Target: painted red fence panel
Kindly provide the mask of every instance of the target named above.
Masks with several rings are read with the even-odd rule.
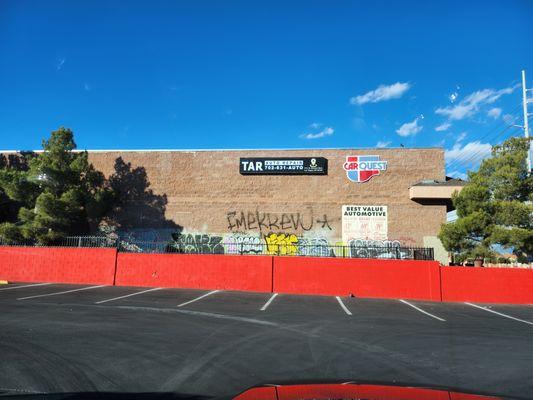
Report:
[[[169,254],[150,254],[118,253],[116,285],[128,286],[171,287],[184,288],[217,289],[268,292],[272,291],[272,257],[268,256],[211,255]]]
[[[337,295],[346,295],[353,294],[357,297],[384,298],[402,298],[441,301],[439,263],[432,261],[393,260],[319,258],[305,257],[274,257],[274,292],[300,294]]]
[[[0,246],[0,279],[5,279],[9,281],[32,282],[46,282],[113,285],[117,249],[83,248],[41,247],[20,247]]]
[[[533,304],[533,269],[506,268],[442,267],[441,271],[442,281],[442,291],[443,301],[470,301],[475,302],[498,303]]]

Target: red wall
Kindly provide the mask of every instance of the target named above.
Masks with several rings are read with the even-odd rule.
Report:
[[[470,301],[475,302],[498,303],[533,304],[533,270],[527,269],[505,268],[441,267],[442,284],[442,293],[443,301]]]
[[[174,287],[187,288],[236,290],[266,292],[272,292],[272,257],[268,256],[214,255],[168,254],[148,254],[118,253],[116,284],[126,286]]]
[[[432,261],[426,261],[355,259],[296,257],[274,257],[274,292],[302,294],[337,295],[347,295],[351,293],[358,297],[419,299],[441,301],[440,288],[439,263]]]
[[[533,270],[505,268],[440,267],[437,262],[429,261],[355,259],[298,257],[244,256],[117,253],[116,249],[42,247],[18,247],[0,246],[0,279],[23,282],[46,282],[135,286],[216,289],[322,295],[347,295],[351,293],[357,297],[380,298],[400,298],[439,301],[465,301],[493,303],[533,304]]]
[[[10,281],[31,282],[46,282],[113,285],[116,255],[116,249],[41,247],[18,247],[0,246],[0,278]]]

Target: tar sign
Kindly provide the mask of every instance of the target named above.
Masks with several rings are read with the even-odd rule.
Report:
[[[282,157],[278,158],[240,158],[239,170],[241,174],[246,175],[327,175],[327,159],[322,157],[309,157],[299,158]]]

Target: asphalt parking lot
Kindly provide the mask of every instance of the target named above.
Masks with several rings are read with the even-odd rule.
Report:
[[[199,290],[19,283],[0,286],[0,392],[19,393],[116,391],[121,392],[168,392],[216,396],[234,394],[251,386],[279,381],[342,380],[393,382],[443,386],[533,398],[533,306],[517,306],[387,300]]]

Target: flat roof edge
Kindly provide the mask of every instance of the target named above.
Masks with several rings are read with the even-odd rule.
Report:
[[[85,151],[94,153],[115,152],[225,152],[236,151],[240,152],[249,151],[326,151],[339,150],[343,151],[352,150],[371,150],[375,151],[394,150],[444,150],[444,147],[388,147],[384,148],[370,147],[351,147],[347,148],[270,148],[260,149],[256,148],[244,149],[77,149],[73,151]],[[6,154],[7,153],[34,152],[38,153],[44,151],[41,149],[39,150],[0,150],[0,153]]]

